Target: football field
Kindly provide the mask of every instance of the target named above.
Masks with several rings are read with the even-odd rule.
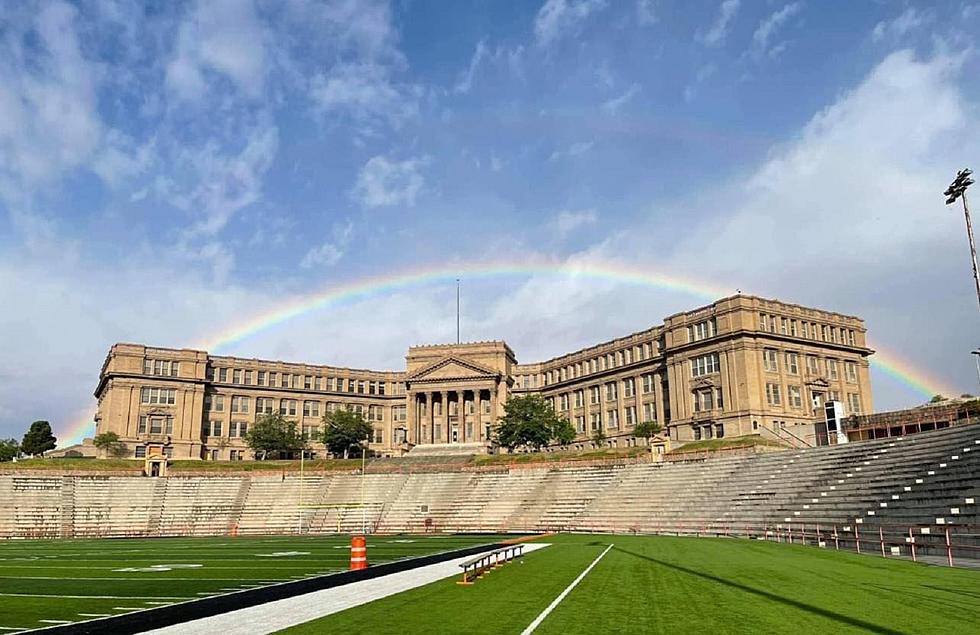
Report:
[[[609,633],[944,633],[976,633],[980,617],[980,571],[955,569],[770,542],[728,539],[593,535],[560,535],[540,539],[552,545],[490,572],[471,586],[458,586],[453,577],[282,631],[291,635],[322,633],[495,633],[516,635],[524,632],[595,561],[595,565],[542,620],[533,632],[554,635]]]
[[[348,569],[350,536],[294,536],[78,540],[24,540],[0,542],[0,635],[130,612]],[[375,564],[497,541],[497,536],[369,536],[369,560]]]

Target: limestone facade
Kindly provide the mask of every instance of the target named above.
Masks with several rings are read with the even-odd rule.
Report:
[[[670,440],[681,442],[712,438],[809,429],[822,418],[822,402],[832,398],[843,402],[848,414],[873,411],[865,327],[860,318],[752,296],[735,295],[700,308],[668,316],[661,325],[539,363],[518,364],[514,352],[502,341],[410,347],[404,371],[380,371],[210,355],[206,351],[116,344],[109,350],[95,394],[98,400],[97,432],[115,431],[137,459],[158,451],[174,458],[236,460],[251,458],[243,436],[260,415],[277,411],[296,422],[307,435],[316,436],[325,414],[341,407],[359,410],[374,427],[371,449],[382,455],[399,455],[420,444],[489,444],[492,429],[511,395],[542,394],[576,428],[578,448],[600,443],[620,446],[644,443],[631,435],[636,424],[651,419],[662,423]],[[314,443],[312,449],[322,456],[325,448]]]

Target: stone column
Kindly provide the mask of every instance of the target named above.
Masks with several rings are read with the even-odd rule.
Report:
[[[410,443],[417,443],[416,438],[416,426],[418,418],[418,395],[414,392],[409,392],[407,399],[407,404],[406,441]]]
[[[422,437],[422,442],[427,443],[432,443],[432,439],[431,437],[433,429],[434,411],[434,393],[431,391],[426,391],[426,415],[424,418],[423,427],[425,431]]]
[[[481,412],[482,396],[482,389],[477,388],[473,392],[474,414],[473,420],[474,430],[474,441],[482,441],[483,438]]]
[[[457,390],[457,415],[458,437],[461,442],[465,442],[465,421],[466,417],[465,410],[465,390]],[[447,442],[451,442],[451,430],[447,432]]]
[[[489,417],[491,427],[495,425],[500,415],[497,411],[497,391],[496,386],[492,386],[489,392],[490,413]]]

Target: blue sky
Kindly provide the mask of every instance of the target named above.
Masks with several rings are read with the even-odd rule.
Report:
[[[406,268],[499,261],[603,262],[696,278],[713,284],[864,316],[875,344],[900,355],[955,390],[977,392],[973,359],[978,322],[961,214],[943,207],[940,194],[957,169],[980,157],[976,39],[980,31],[980,3],[710,1],[706,2],[555,0],[516,3],[216,0],[180,2],[6,2],[0,16],[0,342],[0,436],[19,436],[34,418],[47,418],[60,430],[87,410],[106,349],[117,340],[181,347],[302,293]],[[666,315],[704,302],[688,294],[558,275],[464,280],[464,338],[506,338],[524,362],[537,360],[658,323]],[[389,293],[305,315],[220,352],[381,368],[400,368],[408,345],[454,338],[451,287],[434,285]],[[910,388],[875,375],[876,407],[900,407],[922,401]]]

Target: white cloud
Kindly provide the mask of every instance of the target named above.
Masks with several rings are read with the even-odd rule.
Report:
[[[606,0],[546,0],[538,12],[535,19],[534,30],[537,43],[542,46],[547,46],[567,34],[577,31],[588,17],[606,7]]]
[[[413,158],[402,161],[391,160],[384,156],[379,155],[370,159],[363,167],[358,175],[356,183],[351,192],[352,198],[363,206],[369,208],[399,205],[412,206],[423,188],[425,180],[419,170],[428,164],[428,157]]]
[[[552,222],[554,229],[561,238],[566,237],[573,232],[584,227],[594,225],[598,219],[598,215],[595,209],[586,209],[584,210],[563,210],[556,215]]]
[[[86,163],[98,149],[105,129],[97,111],[96,69],[83,55],[75,25],[77,10],[70,5],[54,1],[40,9],[29,24],[5,24],[9,32],[0,41],[0,177],[0,195],[21,205],[26,204],[35,186],[55,179],[67,172]]]
[[[337,64],[329,72],[315,76],[311,82],[310,94],[318,110],[327,114],[345,114],[355,121],[366,124],[385,122],[397,128],[406,120],[416,115],[418,111],[418,90],[411,86],[398,86],[392,80],[387,67],[372,63]]]
[[[803,6],[801,2],[793,2],[786,5],[772,13],[761,22],[753,34],[752,47],[753,54],[757,56],[763,56],[776,57],[785,47],[785,43],[780,43],[770,47],[770,40],[782,27],[786,22],[801,11]]]
[[[211,82],[210,74],[227,77],[247,96],[257,98],[262,94],[267,70],[265,46],[265,32],[259,20],[252,0],[198,0],[180,27],[175,52],[166,69],[166,85],[177,100],[198,101],[207,93]]]
[[[340,261],[344,256],[353,237],[354,229],[352,221],[348,220],[343,223],[335,224],[332,229],[332,239],[309,250],[300,262],[300,267],[308,269],[318,266],[329,267]]]
[[[652,0],[637,0],[636,7],[637,21],[642,26],[646,26],[654,24],[659,20],[656,11],[656,3]]]
[[[699,31],[696,35],[696,39],[704,45],[713,47],[721,45],[726,37],[732,20],[740,8],[740,0],[724,0],[720,5],[718,15],[714,22],[707,32],[702,33]]]
[[[240,151],[229,151],[212,140],[198,148],[181,148],[176,159],[178,171],[189,174],[189,188],[175,191],[179,186],[170,184],[168,188],[169,200],[175,206],[196,216],[188,233],[189,237],[214,235],[222,230],[234,214],[257,201],[261,195],[264,177],[276,155],[279,144],[278,129],[272,125],[264,124],[244,132],[245,141]]]
[[[471,89],[476,71],[481,63],[489,54],[485,39],[478,42],[471,59],[470,63],[465,72],[460,75],[454,87],[454,92],[459,93],[468,93]]]
[[[640,85],[634,82],[625,92],[615,97],[608,100],[602,104],[602,108],[606,111],[613,114],[617,113],[620,108],[635,97],[642,90]]]
[[[900,14],[891,20],[884,20],[877,23],[872,31],[872,40],[877,43],[887,39],[894,41],[898,40],[925,24],[929,17],[925,14],[912,7],[908,7]]]
[[[556,150],[549,156],[548,161],[556,161],[560,159],[568,157],[568,158],[580,156],[590,151],[594,145],[594,141],[590,140],[572,143],[566,150]]]

